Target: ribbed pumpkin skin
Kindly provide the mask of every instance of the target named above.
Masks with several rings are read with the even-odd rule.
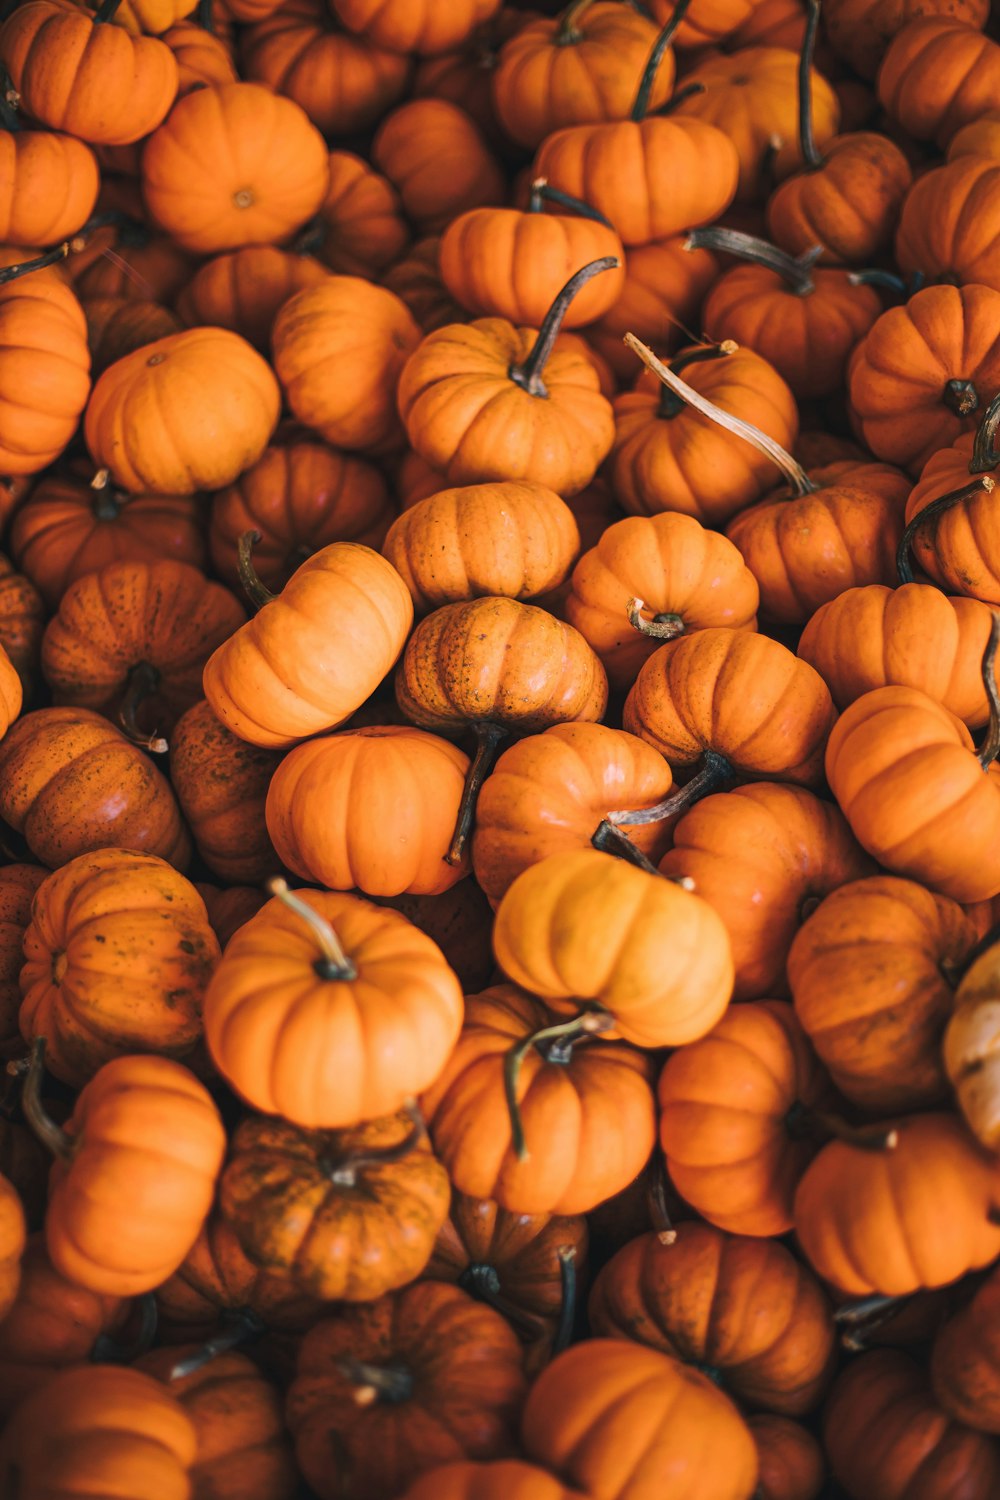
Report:
[[[93,210],[99,184],[98,164],[88,146],[70,135],[23,130],[0,137],[0,241],[6,245],[31,247],[59,243],[80,229]]]
[[[472,845],[474,876],[494,907],[519,873],[553,853],[588,847],[599,822],[611,811],[652,806],[668,794],[673,780],[668,766],[652,747],[632,735],[597,723],[554,724],[540,734],[522,737],[502,754],[479,795]],[[627,836],[654,862],[663,851],[669,837],[662,823],[630,826]]]
[[[794,1211],[796,1236],[808,1261],[825,1281],[851,1297],[882,1293],[893,1296],[946,1285],[970,1271],[988,1266],[1000,1252],[1000,1229],[988,1217],[995,1199],[996,1159],[976,1144],[962,1123],[949,1113],[925,1113],[898,1120],[898,1143],[892,1150],[870,1151],[835,1140],[825,1146],[803,1175],[796,1192]],[[927,1203],[936,1204],[935,1215],[928,1215]]]
[[[581,1491],[564,1487],[562,1483],[541,1467],[515,1459],[501,1459],[486,1463],[456,1462],[438,1466],[407,1488],[401,1500],[586,1500]]]
[[[961,126],[972,123],[995,104],[1000,80],[1000,47],[969,25],[965,19],[931,13],[909,22],[892,40],[884,56],[877,80],[878,99],[886,111],[914,140],[934,140],[944,150]]]
[[[823,1452],[817,1440],[807,1428],[790,1418],[764,1413],[749,1417],[748,1426],[757,1448],[759,1469],[758,1487],[761,1500],[819,1500],[826,1472]]]
[[[18,1020],[21,998],[19,976],[23,962],[22,946],[24,934],[30,924],[33,896],[49,872],[36,865],[14,863],[0,869],[0,1053],[13,1055],[20,1050]]]
[[[702,1368],[717,1371],[722,1387],[747,1406],[795,1415],[811,1410],[820,1401],[835,1360],[834,1328],[830,1306],[818,1282],[780,1243],[771,1240],[728,1236],[709,1225],[687,1220],[677,1226],[675,1243],[665,1247],[654,1231],[629,1242],[600,1270],[588,1302],[589,1325],[596,1336],[626,1338]]]
[[[223,487],[261,456],[278,421],[281,393],[269,366],[244,339],[226,329],[200,328],[169,335],[122,358],[100,375],[87,409],[84,430],[90,456],[99,467],[107,467],[115,484],[132,493],[186,494]]]
[[[46,613],[42,597],[31,581],[25,576],[17,572],[7,558],[0,554],[0,644],[20,679],[26,695],[30,698],[38,669]]]
[[[346,1131],[301,1131],[283,1121],[247,1120],[237,1130],[220,1183],[220,1207],[250,1258],[267,1271],[289,1277],[304,1292],[323,1301],[369,1302],[412,1281],[423,1272],[448,1211],[450,1186],[447,1174],[424,1140],[398,1162],[358,1167],[349,1181],[331,1182],[328,1167],[400,1144],[412,1128],[406,1115],[382,1117]]]
[[[23,703],[23,689],[21,680],[13,664],[5,651],[0,646],[0,739],[5,735],[19,714]]]
[[[217,649],[204,667],[203,691],[217,717],[237,736],[261,747],[282,748],[321,731],[337,727],[365,702],[396,661],[412,624],[413,608],[408,590],[394,568],[374,551],[355,543],[334,543],[313,554],[297,569],[279,597],[265,605],[256,616]]]
[[[332,890],[356,890],[370,896],[437,895],[468,874],[468,857],[454,866],[446,862],[470,760],[462,751],[443,738],[408,726],[375,726],[307,742],[291,750],[271,779],[266,802],[267,828],[281,862],[300,876]]]
[[[192,21],[178,21],[159,36],[173,53],[178,66],[178,80],[177,97],[181,98],[200,85],[212,86],[236,81],[235,64],[231,53],[225,42]]]
[[[661,1483],[664,1461],[669,1462],[674,1500],[751,1500],[757,1477],[756,1451],[744,1421],[728,1398],[704,1375],[660,1353],[615,1340],[598,1339],[579,1344],[559,1355],[542,1373],[530,1391],[522,1419],[522,1442],[528,1455],[595,1496],[637,1496]]]
[[[845,60],[863,79],[874,79],[888,45],[906,25],[917,17],[942,14],[980,30],[984,27],[989,14],[988,6],[980,0],[915,0],[858,0],[833,0],[826,14],[825,31],[830,44],[837,56]]]
[[[56,276],[37,273],[0,286],[0,468],[7,475],[35,474],[58,457],[69,443],[90,396],[90,361],[84,313],[72,290]],[[50,9],[46,0],[37,0],[32,7]],[[27,13],[27,5],[17,15]]]
[[[789,1004],[777,1000],[732,1006],[708,1036],[671,1054],[659,1079],[660,1139],[671,1180],[687,1201],[715,1225],[732,1233],[765,1236],[785,1234],[793,1225],[793,1200],[797,1183],[817,1150],[816,1141],[788,1129],[788,1118],[797,1105],[807,1108],[825,1103],[830,1087]]]
[[[81,854],[108,847],[122,847],[157,855],[181,870],[186,869],[191,855],[191,842],[170,785],[145,754],[99,714],[83,709],[57,707],[37,710],[23,717],[0,745],[0,816],[24,837],[34,857],[55,869]]]
[[[938,586],[951,594],[975,598],[992,606],[1000,605],[1000,553],[994,539],[992,495],[982,492],[942,513],[932,524],[918,529],[914,537],[913,555],[916,562]],[[968,431],[932,455],[925,464],[906,504],[907,524],[935,500],[969,484],[974,436]]]
[[[941,1056],[942,1033],[954,1007],[954,994],[946,975],[959,972],[975,941],[975,927],[957,904],[914,883],[885,875],[846,884],[828,895],[798,931],[788,956],[788,976],[799,1020],[840,1093],[863,1109],[879,1116],[901,1109],[915,1109],[943,1102],[947,1089]]]
[[[175,793],[192,830],[202,859],[215,874],[228,882],[259,882],[274,874],[280,862],[269,837],[263,817],[267,788],[282,759],[278,753],[247,744],[228,731],[216,718],[207,702],[201,699],[180,717],[170,737],[170,772]]]
[[[393,523],[383,544],[383,553],[408,584],[417,613],[424,614],[443,605],[485,595],[528,599],[547,592],[562,583],[579,551],[579,531],[573,513],[554,491],[532,482],[500,482],[439,491],[405,510]]]
[[[767,236],[790,253],[800,255],[817,243],[825,247],[820,263],[867,264],[888,246],[913,175],[909,164],[899,147],[887,137],[873,132],[857,131],[835,137],[823,149],[823,167],[817,172],[804,171],[782,181],[771,195],[767,205]]]
[[[936,1398],[944,1409],[956,1419],[978,1430],[995,1434],[1000,1431],[1000,1379],[998,1351],[1000,1281],[994,1272],[980,1287],[973,1298],[950,1318],[936,1337],[931,1359],[931,1376]]]
[[[432,55],[453,51],[469,38],[475,28],[490,19],[499,8],[499,0],[459,0],[443,14],[432,0],[351,0],[338,0],[332,8],[340,21],[349,31],[361,34],[373,43],[401,53],[415,52],[421,55]]]
[[[107,849],[79,857],[48,877],[34,897],[32,919],[24,934],[24,964],[19,978],[23,999],[19,1020],[21,1032],[29,1046],[44,1037],[46,1066],[62,1081],[81,1088],[111,1058],[138,1051],[179,1058],[190,1056],[201,1036],[201,1006],[206,985],[220,956],[218,941],[209,924],[202,899],[190,883],[162,859],[125,850]]]
[[[914,184],[904,204],[895,240],[895,259],[903,272],[910,274],[919,269],[940,280],[950,279],[961,285],[973,282],[1000,291],[1000,243],[988,215],[1000,192],[1000,162],[964,154],[953,161],[925,174]],[[1000,47],[992,44],[997,56],[997,71],[1000,76]]]
[[[312,967],[323,956],[314,936],[300,917],[273,899],[232,938],[206,997],[204,1012],[207,1043],[217,1069],[253,1107],[309,1128],[340,1129],[392,1112],[434,1081],[447,1059],[461,1029],[462,1001],[458,981],[434,942],[398,914],[342,893],[308,892],[308,904],[331,923],[358,971],[357,981],[322,979]],[[301,1061],[304,1036],[316,1066],[304,1075]]]
[[[507,195],[504,175],[473,120],[464,110],[442,98],[410,99],[382,119],[371,145],[372,164],[396,187],[408,219],[423,233],[438,233],[462,211],[503,202]]]
[[[267,358],[275,319],[283,303],[299,291],[322,282],[328,273],[312,256],[296,254],[270,245],[251,245],[219,254],[202,264],[177,298],[176,309],[182,324],[189,328],[207,325],[226,328],[240,335]]]
[[[788,995],[785,968],[789,950],[810,905],[849,881],[868,874],[874,869],[836,808],[804,788],[759,781],[702,799],[674,825],[671,848],[660,861],[661,872],[670,877],[690,876],[698,893],[720,914],[730,936],[736,973],[733,998],[741,1001]]]

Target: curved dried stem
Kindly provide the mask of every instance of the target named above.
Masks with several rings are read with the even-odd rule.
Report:
[[[711,792],[722,788],[735,774],[729,761],[715,751],[707,750],[704,754],[700,771],[684,786],[676,789],[660,802],[646,809],[621,810],[608,813],[606,821],[614,825],[636,826],[659,822],[680,812],[685,811],[696,802]]]
[[[561,47],[575,45],[583,39],[584,33],[577,24],[595,0],[574,0],[563,13],[557,30],[553,39],[554,45]]]
[[[143,701],[158,689],[160,682],[160,672],[150,663],[144,661],[137,664],[129,673],[125,694],[119,712],[119,722],[130,742],[154,754],[165,754],[169,748],[167,740],[155,734],[147,735],[138,727],[137,712]]]
[[[1000,429],[1000,393],[991,400],[979,424],[974,441],[972,457],[969,464],[969,474],[978,475],[995,470],[1000,463],[1000,451],[997,447],[997,436]]]
[[[263,1323],[250,1309],[241,1309],[225,1316],[225,1327],[207,1340],[196,1350],[173,1365],[169,1373],[169,1380],[180,1380],[194,1373],[216,1358],[262,1335],[266,1331]]]
[[[305,922],[320,949],[321,956],[313,965],[314,970],[322,979],[334,981],[351,981],[357,978],[358,970],[343,948],[331,924],[300,896],[292,892],[283,878],[275,877],[266,882],[265,888],[270,895],[278,899]]]
[[[561,1289],[561,1303],[560,1314],[553,1341],[552,1350],[553,1357],[567,1348],[571,1342],[576,1318],[578,1291],[578,1283],[576,1261],[576,1249],[572,1246],[563,1246],[556,1251],[560,1267]]]
[[[509,733],[508,728],[489,720],[484,720],[471,725],[477,741],[477,748],[467,774],[451,844],[445,859],[449,865],[456,866],[461,863],[467,841],[472,828],[478,797],[483,783],[491,771],[499,753],[500,746]]]
[[[46,268],[66,258],[70,250],[70,242],[68,240],[42,254],[26,261],[0,268],[0,284],[6,284],[34,271]]]
[[[543,371],[558,336],[567,311],[577,292],[597,275],[607,270],[618,268],[620,263],[616,256],[598,258],[584,266],[568,280],[557,295],[547,313],[531,349],[523,362],[509,367],[508,377],[531,396],[547,398],[548,392],[542,377]]]
[[[688,250],[709,249],[732,255],[772,271],[783,279],[797,296],[810,295],[815,289],[812,271],[824,248],[817,245],[796,258],[763,239],[740,231],[723,228],[704,228],[688,232],[683,247]]]
[[[319,1170],[335,1185],[352,1188],[356,1186],[358,1173],[367,1170],[393,1165],[411,1154],[426,1137],[426,1125],[416,1100],[408,1098],[401,1109],[409,1118],[410,1128],[406,1135],[394,1145],[342,1157],[337,1159],[321,1158],[318,1163]]]
[[[623,340],[652,372],[690,407],[708,418],[724,430],[750,443],[754,448],[772,461],[785,477],[794,495],[801,496],[815,492],[817,488],[794,458],[774,440],[744,420],[724,411],[704,397],[672,372],[650,349],[631,333],[626,333]]]
[[[990,632],[982,660],[982,679],[989,707],[989,721],[986,735],[977,756],[982,769],[986,772],[1000,754],[1000,699],[996,678],[996,660],[998,645],[1000,641],[1000,613],[994,610],[991,614]]]
[[[824,1142],[835,1140],[857,1149],[878,1152],[897,1149],[899,1138],[898,1128],[891,1125],[880,1124],[853,1126],[836,1113],[813,1108],[796,1101],[785,1115],[785,1128],[793,1139],[817,1139]]]
[[[263,539],[257,530],[248,530],[241,534],[238,543],[238,576],[244,592],[254,609],[258,610],[268,603],[273,601],[277,596],[264,585],[257,574],[252,562],[252,548]]]
[[[841,1330],[841,1343],[844,1348],[855,1352],[863,1350],[867,1345],[867,1337],[890,1319],[908,1298],[881,1294],[874,1294],[843,1305],[833,1311],[834,1324]]]
[[[666,1247],[673,1245],[677,1238],[677,1231],[672,1222],[666,1196],[666,1174],[662,1159],[658,1156],[647,1191],[647,1203],[650,1214],[650,1221],[660,1243]]]
[[[666,50],[683,20],[692,0],[676,0],[671,18],[661,30],[654,44],[642,74],[634,102],[628,118],[633,122],[640,122],[646,118],[657,72]]]
[[[504,1064],[504,1086],[511,1126],[512,1147],[518,1160],[526,1160],[528,1153],[526,1147],[517,1090],[524,1059],[532,1048],[545,1049],[544,1054],[548,1062],[565,1065],[570,1061],[573,1047],[587,1036],[599,1035],[615,1026],[614,1016],[600,1008],[586,1011],[569,1021],[544,1028],[525,1037],[508,1050]]]
[[[914,539],[918,531],[931,521],[935,521],[948,510],[966,501],[975,499],[984,493],[991,494],[995,487],[995,481],[988,475],[984,474],[969,484],[941,496],[917,513],[906,527],[898,545],[896,556],[897,576],[901,585],[914,582],[911,554]]]
[[[551,186],[545,178],[537,178],[531,184],[528,213],[537,213],[542,211],[546,203],[552,203],[558,207],[567,209],[581,217],[600,223],[610,228],[614,227],[605,215],[582,200]]]
[[[525,1338],[532,1341],[544,1336],[546,1328],[542,1320],[528,1313],[503,1295],[499,1276],[494,1266],[486,1263],[473,1263],[464,1268],[458,1279],[458,1284],[461,1289],[498,1312]]]
[[[800,149],[807,170],[816,171],[824,165],[824,159],[815,144],[812,109],[812,68],[820,17],[820,0],[807,0],[807,21],[800,58],[798,76],[799,132]]]
[[[23,1113],[35,1136],[56,1158],[67,1164],[73,1160],[79,1144],[79,1138],[71,1136],[52,1120],[45,1110],[41,1098],[41,1086],[44,1069],[45,1038],[39,1037],[34,1042],[30,1063],[23,1087],[21,1099]]]
[[[91,1363],[131,1364],[153,1346],[158,1329],[159,1314],[155,1295],[151,1292],[146,1292],[137,1299],[139,1314],[139,1326],[133,1339],[126,1343],[117,1340],[107,1334],[101,1334],[93,1346],[90,1357]]]
[[[646,607],[645,601],[633,596],[627,603],[627,617],[632,628],[648,638],[660,641],[672,640],[685,632],[686,626],[682,616],[674,613],[657,614],[648,620],[641,613]]]
[[[738,352],[739,346],[734,340],[725,340],[717,344],[699,345],[682,351],[669,361],[669,368],[674,375],[680,375],[688,365],[716,360]],[[686,403],[665,385],[661,385],[657,409],[657,418],[667,420],[673,419],[686,409]]]

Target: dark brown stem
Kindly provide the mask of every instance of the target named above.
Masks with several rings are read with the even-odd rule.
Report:
[[[684,18],[692,0],[677,0],[671,18],[659,33],[643,71],[629,118],[633,122],[640,122],[646,118],[657,73],[664,54]]]
[[[517,1088],[524,1059],[533,1046],[543,1051],[547,1062],[565,1066],[570,1060],[573,1046],[587,1036],[597,1035],[612,1028],[615,1024],[614,1017],[604,1009],[594,1009],[585,1012],[569,1021],[544,1028],[525,1037],[507,1051],[504,1066],[504,1085],[511,1125],[512,1147],[519,1161],[526,1159],[528,1154],[526,1147],[519,1103],[517,1097]]]
[[[125,694],[119,712],[119,721],[128,739],[134,744],[154,754],[165,754],[170,746],[162,736],[144,734],[139,728],[136,717],[139,708],[144,700],[158,689],[160,682],[160,672],[151,664],[144,661],[137,664],[129,673]]]
[[[530,395],[547,399],[549,394],[542,378],[543,370],[557,338],[567,311],[577,292],[598,274],[618,267],[620,263],[615,256],[600,258],[584,266],[569,279],[557,295],[545,317],[532,347],[522,364],[509,366],[508,375],[513,382]]]
[[[214,29],[211,0],[199,0],[195,11],[194,18],[195,23],[210,35],[214,35]]]
[[[969,464],[969,474],[978,475],[995,470],[1000,462],[1000,453],[996,446],[997,437],[1000,426],[1000,393],[988,405],[979,424],[974,441],[972,457]]]
[[[571,211],[581,217],[601,223],[609,228],[614,228],[608,218],[585,202],[549,185],[546,179],[540,177],[532,182],[528,207],[528,213],[540,213],[546,203],[551,203]]]
[[[876,268],[871,268],[849,272],[847,278],[850,285],[869,285],[881,287],[892,291],[902,297],[906,297],[908,293],[907,285],[902,278],[888,271]]]
[[[406,1401],[412,1396],[414,1383],[412,1373],[401,1365],[382,1366],[346,1358],[339,1361],[337,1366],[341,1374],[355,1386],[354,1399],[359,1406],[366,1406],[381,1401],[396,1404]]]
[[[561,1288],[561,1304],[559,1320],[553,1341],[552,1351],[553,1357],[567,1348],[571,1341],[575,1323],[577,1306],[578,1288],[575,1247],[565,1246],[556,1250],[560,1266]]]
[[[706,92],[706,85],[698,81],[692,81],[679,88],[664,105],[654,112],[656,117],[664,117],[673,114],[679,106],[687,100],[700,94]]]
[[[119,494],[108,485],[102,488],[95,489],[91,509],[94,516],[99,520],[109,522],[116,520],[121,513],[122,505]]]
[[[738,351],[738,346],[733,340],[725,340],[718,344],[696,346],[683,351],[670,361],[669,368],[672,374],[680,375],[687,366],[705,361],[711,361],[728,356]],[[685,401],[666,385],[661,385],[657,411],[658,418],[666,420],[672,419],[687,409]]]
[[[343,948],[331,924],[315,910],[300,896],[292,892],[283,878],[275,877],[267,882],[265,888],[270,895],[277,898],[305,922],[320,949],[321,957],[314,962],[313,969],[320,978],[331,981],[354,981],[358,976],[357,968]]]
[[[782,278],[797,296],[810,295],[815,289],[812,271],[817,260],[823,252],[823,247],[815,246],[798,257],[794,257],[766,241],[740,231],[723,228],[704,228],[691,231],[685,238],[684,249],[691,250],[702,248],[726,253],[773,271]]]
[[[78,1146],[78,1138],[72,1137],[53,1121],[44,1109],[41,1099],[41,1085],[44,1068],[45,1039],[39,1036],[34,1042],[30,1064],[22,1091],[22,1108],[25,1118],[39,1141],[58,1159],[67,1164],[72,1161]]]
[[[672,640],[684,633],[686,628],[683,616],[673,613],[661,613],[648,620],[640,613],[646,606],[645,601],[634,597],[627,602],[627,617],[632,628],[648,638],[660,641]]]
[[[554,37],[554,45],[561,47],[575,45],[583,39],[585,33],[577,27],[577,23],[594,2],[594,0],[574,0],[563,13],[557,30]]]
[[[226,1326],[207,1340],[196,1350],[173,1365],[169,1373],[169,1380],[180,1380],[194,1373],[216,1358],[262,1335],[266,1331],[263,1323],[250,1309],[241,1309],[225,1317]]]
[[[148,1291],[140,1296],[137,1303],[139,1314],[139,1326],[134,1338],[125,1344],[106,1334],[101,1334],[93,1346],[90,1357],[91,1363],[131,1364],[153,1346],[158,1329],[158,1307],[154,1294]]]
[[[996,679],[996,660],[998,645],[1000,641],[1000,613],[994,610],[991,614],[990,632],[982,660],[982,679],[989,706],[989,719],[987,732],[977,757],[983,770],[987,772],[1000,753],[1000,699]]]
[[[542,1337],[546,1330],[541,1320],[529,1314],[505,1297],[502,1293],[500,1279],[494,1266],[484,1263],[476,1263],[465,1267],[458,1279],[459,1287],[473,1297],[491,1307],[507,1319],[519,1334],[532,1341]]]
[[[652,1177],[647,1190],[647,1201],[652,1226],[660,1243],[666,1247],[676,1243],[677,1233],[670,1216],[666,1195],[666,1173],[661,1159],[658,1158],[653,1170]]]
[[[815,143],[813,128],[811,79],[814,54],[820,18],[820,0],[807,0],[807,22],[800,59],[798,76],[799,130],[800,149],[807,170],[814,171],[822,167],[824,160]]]
[[[34,271],[46,268],[68,257],[71,242],[66,241],[58,246],[32,259],[16,264],[0,268],[0,284],[6,284]]]
[[[866,1348],[866,1337],[890,1319],[898,1309],[908,1298],[881,1294],[873,1294],[843,1305],[835,1310],[833,1316],[835,1325],[842,1331],[840,1344],[847,1349],[856,1352]]]
[[[898,1144],[898,1131],[894,1126],[876,1125],[854,1127],[836,1113],[811,1108],[796,1100],[785,1116],[785,1127],[792,1139],[817,1139],[824,1142],[835,1140],[857,1149],[878,1152],[895,1149]]]
[[[680,812],[685,811],[696,802],[713,791],[721,788],[734,777],[733,768],[725,757],[712,750],[707,750],[704,754],[701,769],[688,783],[672,792],[663,800],[649,808],[608,812],[606,821],[615,825],[635,826],[659,822]]]
[[[19,132],[22,128],[17,112],[20,102],[20,96],[14,87],[8,71],[0,65],[0,125],[11,134]],[[0,20],[6,19],[6,14],[0,11]]]
[[[488,719],[471,725],[477,741],[477,748],[466,776],[464,788],[450,848],[445,858],[449,865],[456,866],[461,863],[464,851],[473,823],[479,793],[497,758],[501,744],[509,732],[505,727]]]
[[[112,22],[121,4],[121,0],[104,0],[94,18],[94,24],[106,24]]]
[[[963,417],[969,416],[977,410],[979,405],[979,398],[973,382],[967,379],[954,378],[946,382],[942,394],[943,404],[956,415]]]
[[[257,575],[252,563],[252,547],[263,539],[257,530],[248,530],[240,536],[238,544],[238,575],[243,590],[254,609],[258,610],[268,603],[273,601],[276,595],[266,587]]]
[[[660,876],[659,870],[637,846],[616,826],[604,819],[598,826],[591,838],[591,845],[600,852],[605,852],[620,858],[649,874]]]
[[[410,1129],[402,1139],[394,1145],[336,1159],[320,1158],[318,1162],[319,1170],[335,1185],[352,1188],[356,1186],[358,1172],[388,1166],[403,1160],[426,1138],[426,1125],[416,1100],[410,1099],[403,1104],[403,1110],[410,1122]]]
[[[995,487],[995,481],[988,475],[983,475],[971,483],[941,496],[917,513],[906,527],[898,545],[896,556],[897,573],[900,584],[913,583],[914,579],[910,554],[916,533],[928,522],[936,520],[947,511],[957,505],[977,498],[984,493],[991,493]]]

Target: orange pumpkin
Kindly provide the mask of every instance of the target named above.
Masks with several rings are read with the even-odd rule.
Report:
[[[481,206],[501,203],[507,195],[503,174],[471,118],[458,107],[442,99],[415,99],[396,108],[382,120],[371,145],[371,161],[397,190],[407,216],[423,234],[440,232],[458,213]]]
[[[21,680],[25,695],[31,697],[40,662],[40,652],[45,619],[45,608],[41,595],[28,578],[16,572],[7,558],[0,554],[0,644]]]
[[[22,944],[25,931],[30,924],[33,896],[49,872],[36,865],[14,863],[0,869],[0,1052],[5,1055],[15,1055],[21,1051],[18,1023],[21,995],[18,979],[23,962]]]
[[[966,154],[950,163],[923,174],[910,191],[903,206],[895,241],[895,260],[906,275],[922,274],[930,279],[964,285],[970,282],[1000,290],[1000,256],[986,218],[1000,183],[997,161]],[[1000,46],[991,43],[996,54],[1000,74]]]
[[[326,278],[326,269],[309,255],[293,253],[273,246],[253,244],[221,254],[201,265],[176,299],[176,308],[183,326],[191,328],[207,325],[226,328],[238,334],[266,357],[269,352],[274,321],[281,307],[296,292],[323,282]]]
[[[94,374],[99,374],[117,360],[154,341],[179,331],[182,325],[172,312],[156,303],[124,298],[93,298],[81,303],[88,325],[88,341],[92,356]]]
[[[315,236],[307,231],[305,237],[310,246],[316,238],[314,252],[322,263],[335,273],[376,279],[399,260],[408,247],[410,236],[399,196],[392,184],[361,157],[349,151],[335,150],[329,156],[329,186],[318,216]]]
[[[72,290],[64,282],[35,274],[0,285],[0,468],[8,475],[33,474],[45,467],[62,453],[73,435],[90,393],[90,361],[84,313]],[[37,8],[51,9],[48,0],[32,0]]]
[[[218,36],[206,31],[204,27],[189,20],[180,20],[159,35],[173,53],[178,67],[177,99],[201,86],[215,86],[236,81],[237,77],[233,57],[225,42]]]
[[[20,677],[5,650],[0,645],[0,739],[4,736],[20,713],[23,701],[23,689]]]
[[[342,23],[351,31],[395,52],[415,52],[421,55],[433,55],[450,51],[464,41],[480,25],[489,20],[499,8],[500,0],[459,0],[444,13],[430,0],[360,0],[337,0],[332,8]]]
[[[862,130],[836,136],[826,142],[822,153],[814,151],[817,163],[781,181],[768,199],[766,224],[769,236],[789,254],[801,256],[818,244],[824,249],[818,264],[867,264],[887,247],[913,176],[904,153],[888,136]]]
[[[408,1487],[401,1500],[586,1500],[581,1491],[569,1488],[543,1468],[517,1459],[499,1459],[489,1462],[457,1461],[436,1466]]]
[[[954,1418],[977,1430],[996,1434],[1000,1429],[1000,1395],[997,1369],[998,1297],[1000,1282],[994,1272],[979,1287],[972,1299],[949,1318],[935,1339],[931,1359],[931,1376],[935,1395],[941,1406]]]
[[[825,33],[833,51],[864,79],[874,79],[890,40],[914,18],[942,14],[980,30],[990,14],[984,0],[916,0],[824,0]]]
[[[757,1448],[759,1471],[758,1484],[759,1500],[819,1500],[824,1482],[826,1466],[820,1445],[807,1428],[786,1417],[765,1413],[749,1417],[748,1426]]]
[[[621,293],[612,308],[595,323],[589,324],[586,337],[592,349],[604,357],[620,380],[631,380],[636,369],[631,351],[622,345],[624,334],[630,331],[660,351],[672,351],[686,343],[685,329],[697,326],[703,298],[719,274],[719,260],[708,250],[688,251],[686,235],[678,235],[644,245],[630,247],[625,261],[625,277]]]
[[[0,139],[0,241],[9,246],[31,246],[56,244],[71,237],[83,225],[93,211],[99,185],[99,171],[92,151],[73,135],[31,130],[6,131]]]
[[[973,122],[994,104],[1000,81],[1000,47],[961,17],[933,13],[916,16],[894,35],[884,55],[877,79],[878,99],[887,113],[913,140],[935,140],[943,150],[960,127]]]
[[[397,913],[341,893],[308,892],[308,899],[282,891],[233,936],[206,994],[204,1009],[205,1038],[217,1070],[254,1107],[310,1129],[344,1128],[394,1112],[439,1075],[461,1030],[461,990],[436,944]],[[300,1065],[304,1035],[314,1064],[306,1074]]]
[[[997,424],[1000,419],[1000,398],[994,397],[986,408],[975,435],[963,433],[950,447],[939,450],[927,461],[906,505],[907,539],[919,564],[940,587],[993,604],[1000,603],[999,562],[991,539],[993,498],[998,457],[995,445]]]
[[[426,333],[461,320],[462,310],[447,293],[440,278],[438,263],[440,236],[429,236],[417,240],[402,257],[384,273],[383,284],[400,298],[409,309],[421,330]]]

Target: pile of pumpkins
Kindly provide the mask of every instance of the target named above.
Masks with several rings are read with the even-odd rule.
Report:
[[[0,24],[0,1110],[0,1495],[30,1500],[980,1500],[1000,1496],[1000,285],[1000,21],[975,1],[685,0],[181,0],[14,0]]]

